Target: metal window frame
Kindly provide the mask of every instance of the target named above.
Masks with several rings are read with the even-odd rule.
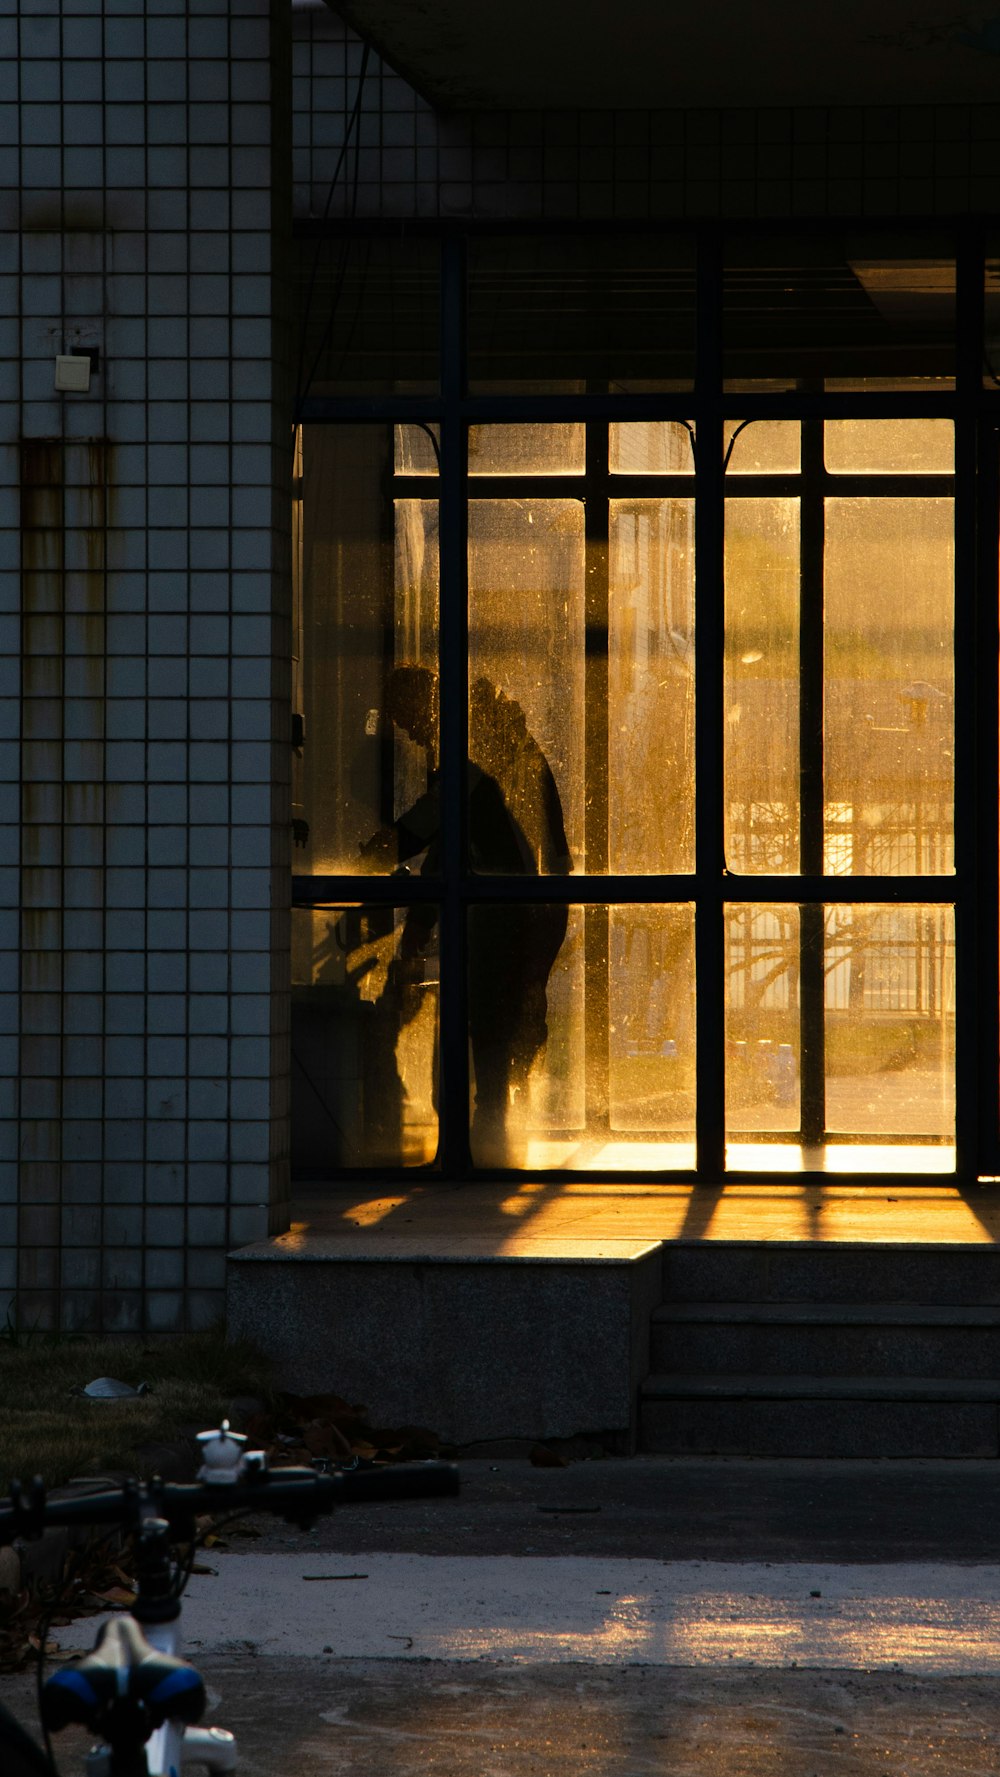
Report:
[[[955,387],[943,392],[726,392],[722,378],[723,236],[745,232],[739,223],[676,230],[697,241],[696,294],[697,348],[693,390],[683,394],[473,395],[466,391],[466,239],[474,230],[433,226],[441,247],[441,383],[438,395],[306,396],[295,419],[306,424],[415,421],[440,427],[441,476],[396,478],[400,495],[437,492],[440,502],[440,644],[443,879],[408,878],[404,897],[398,878],[336,876],[293,877],[294,907],[432,900],[441,903],[441,1123],[435,1174],[456,1181],[471,1174],[468,1134],[469,1086],[465,911],[480,901],[559,901],[593,910],[639,903],[695,902],[695,976],[698,983],[696,1161],[695,1171],[602,1170],[602,1179],[649,1183],[679,1180],[709,1185],[774,1179],[774,1170],[726,1168],[724,907],[741,901],[819,907],[828,902],[947,904],[955,907],[956,1031],[956,1171],[927,1177],[928,1186],[948,1180],[964,1188],[1000,1173],[1000,972],[998,856],[998,655],[997,540],[1000,523],[1000,391],[983,386],[983,306],[987,224],[936,218],[927,221],[860,219],[865,233],[931,230],[955,239],[957,273]],[[607,465],[594,459],[595,421],[654,419],[695,420],[699,445],[695,475],[610,477],[615,496],[684,494],[696,499],[695,869],[691,875],[489,878],[467,874],[464,775],[468,713],[468,500],[516,495],[573,497],[608,484]],[[955,494],[955,756],[955,872],[953,876],[825,877],[822,873],[822,822],[810,835],[803,806],[803,874],[731,876],[723,855],[723,591],[724,499],[809,491],[815,507],[833,487],[841,494]],[[933,417],[953,419],[956,443],[955,476],[829,476],[822,463],[822,419]],[[469,425],[588,421],[588,461],[583,477],[469,476],[466,445]],[[804,421],[802,476],[724,476],[723,421],[792,418]],[[816,637],[802,641],[803,732],[814,736],[805,771],[816,770]],[[779,1175],[790,1185],[836,1177],[883,1186],[896,1174],[804,1172]],[[593,1180],[593,1171],[560,1167],[559,1181]],[[802,550],[816,549],[815,522],[805,519]],[[409,1180],[428,1169],[401,1167],[378,1175]],[[477,232],[527,234],[531,227],[512,223]],[[338,1178],[371,1178],[371,1168],[343,1168]]]

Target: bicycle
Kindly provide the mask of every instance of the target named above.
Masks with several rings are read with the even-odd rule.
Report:
[[[83,1761],[86,1777],[181,1777],[182,1768],[198,1764],[221,1776],[236,1769],[237,1748],[234,1736],[223,1728],[198,1726],[206,1702],[204,1682],[195,1667],[180,1657],[181,1600],[199,1545],[197,1518],[226,1510],[226,1521],[249,1512],[269,1511],[304,1529],[340,1504],[452,1494],[458,1491],[458,1470],[452,1462],[432,1461],[383,1469],[344,1467],[324,1475],[306,1467],[269,1470],[264,1452],[245,1452],[245,1437],[223,1427],[199,1435],[203,1460],[196,1483],[135,1482],[82,1496],[49,1501],[39,1479],[29,1487],[14,1483],[9,1499],[0,1502],[0,1545],[41,1535],[46,1526],[117,1524],[135,1536],[137,1594],[131,1610],[104,1623],[89,1654],[61,1665],[42,1683],[46,1633],[41,1633],[38,1657],[38,1696],[44,1748],[0,1705],[0,1769],[5,1777],[59,1777],[50,1734],[75,1723],[100,1737]],[[187,1547],[184,1561],[173,1559],[176,1545]]]

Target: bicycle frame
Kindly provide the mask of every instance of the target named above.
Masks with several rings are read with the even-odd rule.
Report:
[[[114,1490],[48,1503],[40,1480],[27,1489],[15,1483],[9,1500],[0,1502],[0,1546],[21,1537],[39,1537],[48,1525],[120,1524],[137,1536],[138,1592],[132,1612],[108,1619],[92,1652],[53,1673],[42,1690],[42,1712],[47,1732],[78,1722],[104,1738],[85,1758],[86,1777],[182,1777],[184,1765],[199,1764],[220,1775],[236,1769],[237,1749],[234,1737],[223,1728],[194,1726],[204,1706],[203,1680],[181,1654],[181,1598],[190,1570],[174,1563],[175,1544],[197,1547],[196,1520],[203,1513],[261,1511],[278,1514],[304,1528],[340,1503],[437,1496],[458,1491],[458,1473],[452,1463],[432,1462],[368,1471],[344,1470],[322,1475],[306,1468],[268,1471],[262,1452],[242,1456],[243,1440],[223,1423],[222,1431],[200,1434],[204,1460],[198,1484],[130,1481]],[[0,1754],[4,1777],[56,1777],[55,1765],[13,1720],[0,1711]]]

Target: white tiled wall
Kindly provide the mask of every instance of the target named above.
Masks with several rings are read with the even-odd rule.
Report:
[[[288,210],[283,82],[288,10],[248,0],[0,0],[0,821],[0,1316],[15,1292],[22,1321],[65,1325],[174,1330],[219,1316],[226,1247],[261,1235],[284,1195],[286,1096],[280,1033],[288,1019],[280,905],[287,895],[287,588],[284,564],[289,457],[283,374],[288,328],[270,273]],[[54,354],[90,346],[101,353],[89,396],[53,392]]]

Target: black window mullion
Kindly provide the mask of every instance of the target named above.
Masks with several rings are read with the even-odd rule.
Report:
[[[587,426],[585,514],[585,691],[584,706],[585,810],[584,825],[586,874],[606,878],[609,866],[609,631],[610,611],[608,439],[608,424],[598,421]],[[589,1136],[608,1133],[610,1125],[609,1096],[609,945],[610,915],[606,899],[586,906],[584,914],[586,1127]]]
[[[440,748],[441,845],[443,878],[440,929],[441,972],[440,1015],[439,1167],[446,1177],[460,1177],[469,1169],[469,1100],[466,911],[462,889],[467,853],[466,771],[468,720],[468,577],[465,428],[460,414],[465,374],[465,274],[463,241],[451,236],[443,244],[442,262],[441,343],[443,408],[440,485]]]
[[[1000,538],[1000,433],[995,422],[985,421],[980,428],[977,497],[974,521],[978,544],[975,610],[958,608],[956,636],[971,642],[981,666],[976,676],[975,699],[956,699],[956,866],[971,869],[976,901],[972,934],[966,932],[966,900],[964,895],[956,918],[961,932],[956,938],[956,1074],[960,1161],[964,1158],[965,1142],[973,1138],[972,1107],[966,1104],[965,1073],[971,1070],[977,1086],[975,1174],[1000,1175],[1000,939],[1000,884],[998,880],[1000,797],[1000,705],[997,668],[1000,646],[997,561]],[[966,822],[971,823],[977,839],[976,855],[967,861]],[[968,936],[973,936],[972,955],[966,956]],[[960,563],[966,553],[960,540],[957,555]],[[975,773],[970,783],[965,776],[970,765]],[[962,1016],[966,1003],[975,1015]]]
[[[705,230],[699,244],[698,284],[697,421],[695,600],[695,950],[697,1011],[696,1028],[696,1161],[698,1181],[718,1188],[725,1174],[725,893],[723,742],[724,540],[724,490],[722,412],[720,402],[722,355],[722,257],[719,236]]]
[[[820,877],[824,871],[823,593],[824,558],[823,421],[809,418],[802,423],[802,467],[800,512],[799,738],[800,744],[800,870],[805,875]],[[805,1147],[821,1145],[825,1135],[825,1006],[824,903],[804,898],[801,906],[799,992],[801,1137]]]
[[[989,428],[980,441],[977,414],[982,397],[984,338],[984,244],[980,228],[970,224],[960,235],[956,259],[956,325],[958,413],[956,429],[955,576],[955,986],[956,1171],[960,1181],[972,1182],[981,1171],[994,1171],[998,1166],[997,881],[997,458]]]

